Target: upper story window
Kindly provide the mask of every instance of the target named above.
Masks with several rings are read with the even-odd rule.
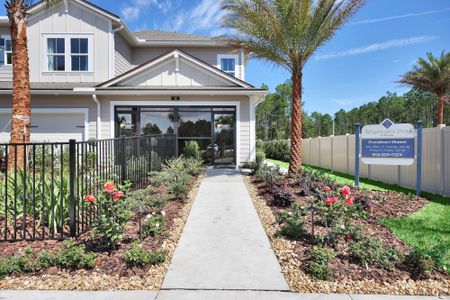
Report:
[[[218,67],[223,71],[233,76],[237,77],[237,69],[236,71],[238,59],[238,55],[229,55],[219,54],[218,57]]]
[[[45,59],[44,70],[48,72],[92,72],[92,40],[91,36],[74,36],[70,35],[66,36],[55,36],[49,35],[44,37],[44,39],[46,46],[46,55]]]
[[[8,36],[0,36],[0,66],[8,65],[12,65],[12,47],[11,38]]]

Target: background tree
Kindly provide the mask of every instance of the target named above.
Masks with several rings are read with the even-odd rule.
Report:
[[[30,141],[31,107],[30,81],[29,78],[29,62],[27,42],[27,23],[29,15],[26,10],[33,4],[33,0],[6,0],[5,5],[6,11],[9,19],[12,48],[13,89],[12,98],[12,113],[10,139],[10,143],[21,143]],[[11,166],[14,166],[15,157],[17,156],[17,165],[20,166],[23,164],[23,147],[17,147],[17,155],[15,149],[11,146],[10,157]],[[61,0],[45,0],[47,7],[57,4]]]
[[[444,102],[449,102],[450,80],[450,53],[446,53],[443,50],[439,58],[435,58],[431,53],[426,53],[428,61],[420,57],[413,70],[403,75],[399,81],[400,83],[411,86],[424,91],[433,93],[438,96],[437,119],[437,124],[443,124]]]
[[[295,174],[301,170],[302,160],[302,71],[305,64],[318,48],[331,39],[334,34],[357,10],[363,4],[363,0],[276,0],[269,1],[259,0],[224,0],[226,12],[225,25],[237,33],[227,39],[236,47],[247,51],[255,58],[266,60],[284,68],[290,71],[292,82],[291,121],[291,144],[289,174]]]

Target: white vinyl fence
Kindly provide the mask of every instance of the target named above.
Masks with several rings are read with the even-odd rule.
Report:
[[[450,127],[423,128],[422,177],[422,190],[446,196],[450,196]],[[348,135],[323,137],[303,139],[303,162],[306,164],[344,173],[354,175],[355,155],[355,135],[346,134]],[[416,161],[413,165],[404,166],[366,165],[360,160],[360,176],[387,183],[395,184],[415,189],[416,179]],[[416,141],[415,149],[417,149],[417,139]]]

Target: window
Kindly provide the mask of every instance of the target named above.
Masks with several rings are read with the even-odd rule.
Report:
[[[47,67],[48,71],[65,71],[65,38],[47,38],[47,60],[48,62]]]
[[[236,71],[236,67],[238,59],[238,55],[218,55],[218,65],[221,70],[231,75],[236,77],[237,73]]]
[[[46,62],[44,65],[44,70],[50,72],[90,72],[92,69],[91,65],[92,61],[92,45],[90,36],[49,36],[44,36],[46,43]]]
[[[12,45],[11,40],[9,36],[1,36],[0,39],[0,66],[7,65],[12,65]]]
[[[71,70],[74,71],[88,71],[88,39],[86,38],[71,38]]]

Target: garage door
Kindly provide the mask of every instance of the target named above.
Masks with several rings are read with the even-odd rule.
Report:
[[[75,139],[80,141],[85,139],[85,115],[82,113],[62,113],[32,113],[31,122],[31,141],[38,142],[66,142],[70,139]],[[0,113],[0,130],[3,130],[10,120],[12,114],[8,113]],[[4,131],[0,133],[0,142],[9,142],[10,138],[10,124]]]

